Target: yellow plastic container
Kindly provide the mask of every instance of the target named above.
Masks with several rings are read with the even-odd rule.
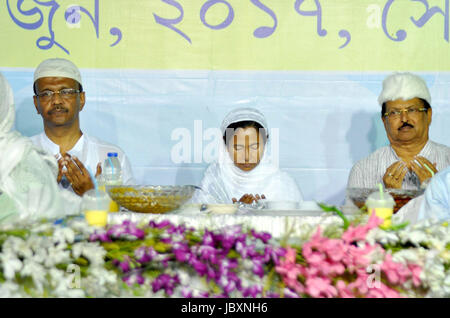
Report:
[[[108,217],[108,211],[106,210],[85,210],[84,212],[86,221],[87,221],[89,225],[94,226],[98,226],[102,227],[106,226]]]
[[[113,200],[110,197],[110,201],[108,211],[111,212],[118,212],[120,210],[120,206]],[[99,190],[105,192],[106,194],[106,189],[105,185],[100,185],[99,188]]]
[[[390,227],[392,224],[391,217],[392,219],[393,212],[393,208],[373,208],[372,210],[371,208],[371,213],[375,213],[376,215],[377,216],[383,219],[384,219],[384,222],[379,227],[384,229]]]
[[[108,210],[111,200],[107,194],[103,191],[92,189],[84,193],[82,200],[82,210],[84,214],[86,220],[89,225],[94,226],[98,226],[102,227],[106,226],[108,219]]]
[[[374,214],[385,221],[380,225],[380,228],[385,229],[393,225],[391,220],[393,213],[393,209],[395,205],[395,202],[393,198],[388,192],[384,192],[380,193],[380,191],[377,191],[370,194],[366,201],[366,205],[370,214],[375,213]]]

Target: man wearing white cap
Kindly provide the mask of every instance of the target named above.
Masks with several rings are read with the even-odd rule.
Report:
[[[429,140],[429,127],[432,120],[431,97],[424,79],[410,73],[394,73],[386,78],[383,82],[383,88],[378,100],[382,109],[381,115],[390,144],[377,150],[367,157],[357,162],[351,170],[348,181],[348,188],[376,188],[378,183],[383,183],[386,188],[417,189],[438,171],[450,165],[450,148],[444,145]]]
[[[34,102],[37,112],[42,116],[44,127],[44,132],[30,138],[35,145],[58,157],[59,171],[57,180],[61,187],[72,189],[77,194],[81,196],[88,190],[94,187],[93,181],[90,176],[89,170],[97,175],[101,173],[101,164],[107,157],[107,152],[116,152],[121,163],[123,183],[128,184],[134,183],[130,164],[128,159],[120,148],[84,133],[80,130],[79,113],[85,105],[85,94],[83,90],[80,72],[74,64],[66,59],[52,58],[44,61],[38,66],[34,74]]]

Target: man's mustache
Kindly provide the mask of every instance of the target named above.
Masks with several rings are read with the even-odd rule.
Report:
[[[399,130],[405,127],[409,127],[413,128],[415,127],[407,122],[404,122],[400,128],[399,126]]]
[[[65,108],[60,106],[56,106],[58,107],[55,107],[48,111],[49,116],[50,115],[57,111],[69,112],[67,111],[69,110]]]

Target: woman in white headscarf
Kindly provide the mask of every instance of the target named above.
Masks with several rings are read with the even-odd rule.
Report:
[[[207,169],[200,185],[201,189],[196,191],[191,201],[192,203],[227,204],[238,201],[249,204],[262,198],[271,201],[292,201],[299,202],[303,200],[302,195],[295,181],[285,172],[281,171],[277,165],[268,154],[271,144],[268,134],[269,129],[263,114],[256,109],[250,108],[239,108],[230,112],[222,122],[221,129],[224,140],[219,146],[219,159],[210,165]]]
[[[22,136],[17,131],[11,131],[14,122],[15,114],[13,94],[9,84],[0,72],[0,194],[0,222],[23,220],[32,220],[42,217],[59,217],[69,213],[78,212],[80,205],[80,200],[74,195],[60,191],[55,180],[58,170],[56,159],[33,146],[30,140]]]

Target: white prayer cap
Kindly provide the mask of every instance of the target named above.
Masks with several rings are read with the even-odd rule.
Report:
[[[49,77],[64,77],[73,79],[77,81],[82,86],[81,75],[76,65],[70,61],[66,59],[58,58],[51,58],[46,60],[45,60],[39,64],[35,71],[34,76],[34,83],[38,78]]]
[[[222,133],[225,133],[227,127],[233,123],[244,121],[254,121],[258,123],[268,131],[268,126],[264,115],[258,110],[254,108],[238,108],[229,112],[225,117],[222,123],[221,128]]]
[[[378,98],[378,101],[380,105],[388,101],[393,101],[399,99],[405,100],[409,100],[415,98],[420,98],[425,100],[431,105],[431,97],[425,81],[420,77],[416,75],[412,74],[408,72],[402,73],[397,72],[384,79],[383,84],[383,88]]]

